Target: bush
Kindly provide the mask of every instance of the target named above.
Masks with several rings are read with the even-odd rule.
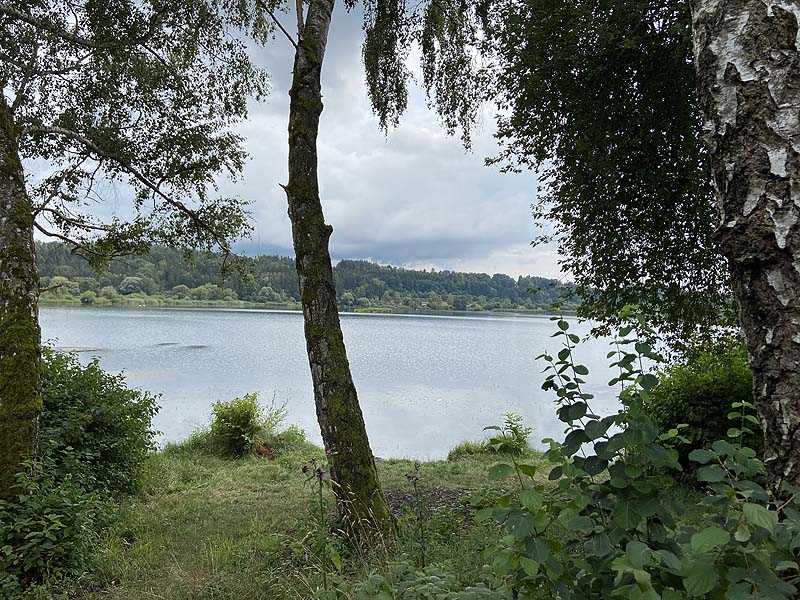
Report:
[[[660,428],[666,432],[680,424],[689,425],[680,432],[689,442],[677,447],[681,464],[686,468],[690,466],[688,455],[692,451],[709,445],[716,440],[725,438],[731,423],[727,418],[732,402],[752,402],[752,377],[744,345],[737,339],[728,338],[698,352],[683,363],[669,366],[653,391],[652,398],[647,404],[650,414]],[[763,450],[763,440],[760,432],[746,436],[744,443],[761,454]]]
[[[532,432],[532,428],[525,426],[522,417],[515,413],[504,413],[504,425],[486,428],[498,432],[495,436],[483,442],[467,441],[461,442],[448,453],[447,461],[455,461],[470,456],[485,454],[508,454],[518,456],[530,453],[531,449],[528,439]]]
[[[3,598],[14,598],[31,585],[82,572],[91,562],[98,530],[107,524],[110,514],[110,505],[102,500],[98,492],[86,492],[69,474],[64,477],[54,475],[56,467],[48,461],[43,461],[17,477],[19,498],[16,502],[0,502],[0,592]]]
[[[129,492],[134,489],[138,472],[147,455],[155,448],[153,440],[155,433],[151,428],[151,420],[157,411],[156,398],[145,392],[128,389],[122,376],[109,374],[101,370],[96,359],[85,366],[81,365],[76,356],[45,349],[43,355],[43,412],[40,423],[43,454],[47,457],[54,476],[71,476],[88,490],[106,490],[113,494]]]
[[[252,451],[258,442],[258,434],[265,430],[273,433],[283,417],[283,411],[270,411],[269,416],[265,416],[264,412],[259,404],[257,394],[253,393],[227,402],[219,401],[213,404],[212,409],[213,413],[210,431],[214,446],[224,455],[234,457],[241,457]]]

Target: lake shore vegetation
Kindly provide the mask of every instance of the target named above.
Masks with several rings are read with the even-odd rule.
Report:
[[[541,453],[528,447],[529,429],[514,415],[504,415],[499,426],[486,428],[486,440],[439,461],[377,460],[377,469],[399,534],[367,544],[354,542],[338,520],[325,451],[309,443],[301,430],[283,426],[281,407],[259,405],[255,395],[217,404],[210,425],[184,441],[145,456],[135,453],[135,486],[120,493],[86,473],[118,472],[102,459],[83,470],[75,462],[43,462],[32,475],[21,476],[18,503],[0,504],[1,557],[9,574],[1,581],[8,598],[130,599],[155,596],[172,600],[207,597],[224,599],[251,598],[504,600],[578,594],[591,597],[656,598],[712,598],[717,591],[747,597],[792,598],[799,582],[800,514],[791,500],[776,499],[764,489],[766,470],[754,451],[744,443],[755,420],[753,402],[739,399],[731,404],[727,436],[690,452],[697,488],[686,486],[678,449],[689,441],[685,423],[663,431],[645,408],[663,382],[643,361],[660,362],[655,334],[633,311],[608,355],[620,375],[609,383],[620,391],[620,411],[604,416],[592,412],[593,395],[582,390],[588,370],[580,364],[581,344],[564,319],[553,318],[562,349],[555,355],[543,355],[543,388],[554,392],[556,410],[567,431],[562,440],[544,440],[549,449]],[[122,392],[120,406],[135,409],[138,437],[146,448],[151,442],[152,400],[135,392],[124,393],[121,379],[99,374],[94,364],[82,368],[68,355],[58,355],[44,372],[57,381],[58,401],[66,406],[61,429],[66,429],[86,396],[70,379],[97,381],[92,389]],[[33,523],[48,527],[22,545],[12,540]],[[675,368],[670,373],[673,396],[687,382]],[[98,441],[109,435],[104,428],[86,427]],[[78,446],[85,449],[95,447],[89,438]]]
[[[43,305],[231,307],[300,310],[300,295],[293,259],[279,256],[261,256],[242,259],[241,269],[221,279],[222,255],[197,252],[190,254],[164,247],[154,247],[146,255],[112,261],[107,270],[99,273],[60,242],[36,243]],[[574,312],[579,305],[571,285],[557,280],[531,276],[514,279],[507,275],[407,269],[380,265],[368,261],[344,260],[333,267],[339,311],[385,313],[491,311],[551,313],[556,306],[560,312]]]

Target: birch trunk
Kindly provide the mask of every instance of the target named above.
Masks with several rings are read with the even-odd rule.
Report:
[[[800,56],[798,52],[798,26],[800,19],[800,5],[797,1],[729,0],[695,0],[692,11],[695,59],[720,216],[717,235],[728,264],[753,374],[755,399],[766,441],[765,461],[771,489],[779,494],[782,482],[800,485],[800,225]]]
[[[34,456],[38,440],[38,421],[41,410],[40,333],[37,311],[38,293],[38,280],[35,264],[32,206],[25,190],[22,166],[19,157],[13,116],[0,91],[0,499],[9,500],[15,496],[14,489],[15,477],[21,470],[21,463]]]
[[[320,77],[334,0],[312,0],[298,41],[290,93],[289,140],[289,179],[286,187],[303,310],[306,342],[313,383],[317,416],[328,459],[340,516],[347,529],[359,534],[367,529],[392,535],[394,522],[379,483],[376,467],[351,374],[340,325],[328,242],[333,229],[325,223],[319,194],[316,145],[322,105]]]

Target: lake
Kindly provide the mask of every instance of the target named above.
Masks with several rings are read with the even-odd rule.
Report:
[[[483,438],[483,427],[501,422],[501,413],[518,412],[534,430],[531,440],[538,447],[542,438],[561,436],[564,426],[555,418],[554,393],[541,391],[543,363],[534,360],[545,350],[556,353],[560,342],[550,337],[556,326],[546,317],[514,315],[445,316],[343,314],[341,318],[349,359],[375,456],[424,459],[443,458],[458,441]],[[304,428],[312,441],[320,443],[300,312],[235,309],[138,309],[41,307],[42,338],[58,348],[79,348],[83,363],[97,355],[104,370],[124,373],[130,386],[161,394],[161,409],[154,422],[161,443],[184,439],[197,427],[208,423],[211,403],[257,391],[263,403],[285,404],[288,423]],[[587,389],[597,396],[591,405],[595,412],[604,415],[617,411],[618,403],[607,382],[613,376],[607,365],[608,340],[592,339],[582,345],[576,358],[590,368]],[[568,319],[575,334],[587,335],[591,325]]]

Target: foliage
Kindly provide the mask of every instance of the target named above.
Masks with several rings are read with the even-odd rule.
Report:
[[[43,354],[43,397],[44,409],[40,421],[42,450],[49,459],[48,468],[52,477],[72,477],[86,489],[121,493],[133,491],[140,468],[148,454],[154,450],[154,432],[151,428],[151,420],[157,411],[156,398],[145,392],[127,388],[123,376],[108,374],[101,369],[96,358],[85,366],[81,365],[76,356],[51,350],[45,348]]]
[[[212,406],[212,417],[208,440],[212,448],[223,455],[239,458],[254,450],[258,443],[265,440],[266,436],[274,436],[286,413],[284,408],[273,403],[266,413],[259,403],[257,394],[253,393],[228,401],[217,401]]]
[[[521,415],[514,413],[504,413],[504,426],[493,426],[485,429],[489,431],[496,431],[497,434],[482,442],[466,441],[460,443],[448,452],[447,461],[456,461],[471,456],[482,454],[495,454],[500,453],[518,456],[527,455],[533,452],[528,441],[533,429],[524,425]]]
[[[36,226],[41,233],[70,240],[74,250],[100,266],[111,256],[143,251],[154,241],[184,248],[229,248],[229,241],[250,229],[240,199],[211,196],[220,174],[237,175],[242,169],[245,157],[240,136],[232,133],[230,126],[246,118],[248,98],[266,95],[266,74],[249,62],[244,41],[231,32],[243,30],[262,42],[270,32],[261,3],[187,1],[98,3],[89,1],[27,0],[0,6],[0,55],[0,79],[18,133],[20,154],[25,161],[44,160],[50,167],[42,176],[32,179],[28,190],[39,215]],[[121,184],[132,192],[131,220],[115,217],[103,222],[83,208],[102,197],[97,188],[109,184]]]
[[[389,576],[374,573],[352,590],[347,590],[345,595],[339,596],[331,594],[323,598],[354,598],[358,600],[387,600],[391,599],[404,600],[508,600],[514,597],[510,593],[491,589],[483,584],[465,587],[453,574],[439,566],[432,566],[417,570],[409,561],[400,560],[391,563]]]
[[[784,502],[770,497],[754,479],[763,474],[763,465],[753,450],[742,445],[741,437],[755,419],[750,402],[734,403],[732,441],[718,440],[708,449],[692,451],[691,459],[705,465],[698,470],[698,479],[707,484],[708,494],[701,502],[707,517],[701,526],[680,523],[665,489],[669,489],[680,466],[674,444],[682,438],[679,427],[662,434],[644,407],[657,383],[656,376],[643,370],[643,358],[659,361],[652,344],[653,332],[637,314],[633,325],[624,327],[612,356],[620,375],[611,382],[624,385],[624,410],[604,418],[593,413],[589,404],[593,396],[582,390],[587,368],[575,362],[573,352],[579,339],[568,331],[568,322],[556,318],[563,345],[556,358],[543,354],[549,373],[543,387],[557,393],[559,418],[569,427],[564,442],[551,441],[547,456],[554,465],[549,475],[555,487],[532,483],[533,467],[500,462],[491,469],[497,479],[516,473],[520,485],[516,492],[504,494],[494,506],[483,509],[478,516],[501,523],[507,534],[493,554],[493,571],[508,582],[516,597],[674,598],[697,597],[754,598],[792,598],[797,591],[800,541],[800,513],[793,506],[795,489],[787,489],[791,497]],[[636,329],[636,337],[625,338]]]
[[[0,590],[5,598],[14,598],[30,585],[82,572],[92,561],[95,550],[97,532],[110,518],[110,505],[96,492],[87,492],[69,475],[61,475],[58,468],[49,461],[29,465],[29,469],[17,476],[19,498],[14,502],[0,502]]]
[[[155,295],[165,304],[181,302],[240,301],[285,305],[298,302],[300,298],[297,275],[293,259],[274,256],[261,256],[241,260],[241,272],[233,272],[223,282],[220,278],[224,257],[218,254],[192,253],[188,262],[184,253],[161,246],[152,247],[146,256],[111,262],[107,271],[100,275],[82,260],[69,252],[64,244],[54,243],[37,243],[37,264],[43,286],[61,286],[43,295],[43,300],[56,299],[65,302],[79,294],[80,285],[95,287],[100,291],[94,303],[124,304],[130,301],[149,304],[139,293],[153,299]],[[342,260],[333,269],[340,308],[347,310],[368,307],[372,310],[388,307],[404,310],[426,309],[435,310],[549,309],[553,304],[560,304],[567,310],[575,309],[574,287],[554,280],[537,277],[512,278],[502,274],[463,273],[447,271],[419,271],[380,265],[368,261]]]
[[[707,447],[716,440],[725,438],[729,427],[727,417],[732,402],[753,402],[752,389],[752,376],[748,363],[747,353],[742,342],[734,338],[728,338],[715,343],[695,353],[680,363],[669,366],[652,391],[652,397],[645,404],[650,414],[661,429],[667,431],[683,423],[689,425],[681,433],[689,442],[677,446],[680,461],[685,470],[691,465],[688,456],[692,450]],[[763,434],[758,431],[745,437],[744,443],[761,455],[763,448]]]
[[[512,167],[541,168],[547,178],[546,191],[534,207],[537,221],[546,227],[553,222],[563,264],[575,277],[583,300],[581,314],[613,322],[625,304],[637,303],[644,314],[663,331],[685,333],[718,321],[726,296],[726,273],[711,236],[715,223],[710,176],[701,134],[702,121],[696,96],[689,3],[670,0],[639,0],[623,3],[532,1],[502,2],[492,8],[488,30],[499,59],[498,88],[509,109],[499,116],[497,136],[505,147],[499,159]]]

